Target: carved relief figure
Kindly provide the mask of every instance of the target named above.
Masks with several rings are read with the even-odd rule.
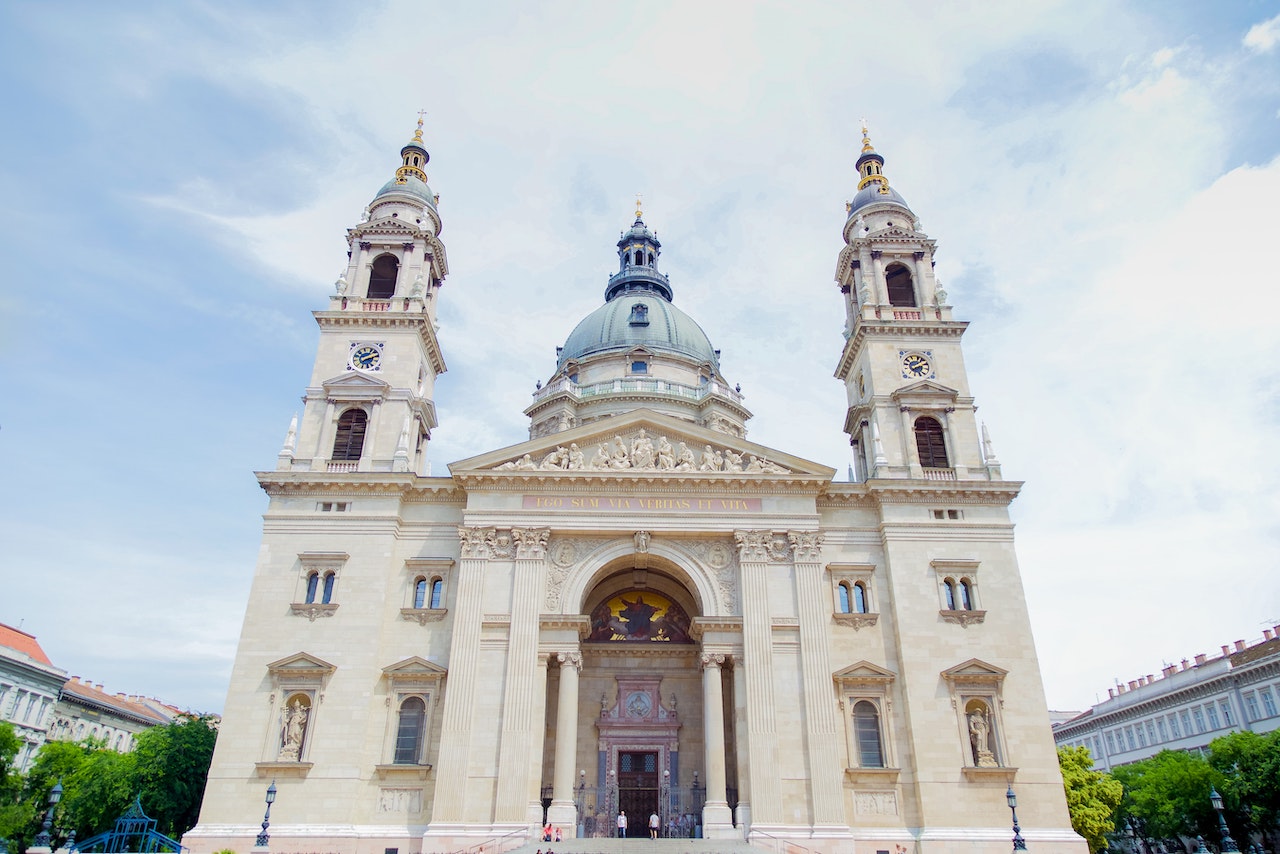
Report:
[[[575,443],[570,444],[567,468],[570,470],[580,470],[584,468],[586,464],[584,454]]]
[[[692,450],[687,447],[685,443],[681,443],[679,453],[676,460],[675,470],[680,471],[690,471],[694,470],[696,463]]]
[[[610,458],[605,444],[600,444],[590,463],[591,470],[599,470],[609,468]]]
[[[670,470],[674,469],[676,464],[673,447],[665,436],[659,438],[657,453],[657,468],[661,470]]]
[[[627,448],[625,444],[620,436],[615,436],[614,440],[615,448],[609,458],[609,468],[620,470],[631,468],[632,464]]]
[[[730,472],[743,472],[743,456],[730,449],[725,449],[724,456],[723,470]]]
[[[653,467],[655,463],[653,446],[644,429],[640,429],[638,437],[634,441],[631,451],[632,467],[647,469]]]
[[[518,459],[505,462],[495,467],[498,471],[567,470],[605,471],[636,470],[726,472],[755,474],[768,473],[786,474],[789,470],[764,458],[752,455],[744,462],[744,455],[727,448],[722,451],[709,444],[705,445],[699,461],[698,455],[684,443],[679,443],[679,452],[666,436],[650,437],[644,429],[639,429],[637,437],[629,447],[620,435],[615,435],[611,443],[599,443],[589,463],[575,442],[568,447],[558,446],[536,462],[529,453]],[[553,422],[548,421],[536,426],[535,432],[542,435],[554,432]]]

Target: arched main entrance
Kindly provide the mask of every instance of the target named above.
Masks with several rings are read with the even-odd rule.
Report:
[[[580,603],[589,623],[579,647],[577,718],[573,752],[578,764],[574,801],[574,835],[602,837],[616,834],[618,812],[626,812],[629,836],[647,836],[650,815],[658,815],[661,836],[694,836],[700,834],[706,791],[706,737],[702,649],[694,623],[703,611],[695,590],[679,568],[648,554],[617,559],[600,568],[585,589]],[[566,734],[549,727],[543,778],[550,778],[551,766]],[[715,671],[728,703],[717,707],[718,718],[732,718],[723,711],[732,708],[732,680],[722,681],[721,671]],[[563,720],[554,704],[567,692],[548,690],[548,721]],[[567,677],[563,663],[551,679]],[[566,814],[551,809],[551,821]]]

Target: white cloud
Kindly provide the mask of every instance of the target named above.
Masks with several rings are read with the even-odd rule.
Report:
[[[1245,46],[1259,53],[1266,53],[1273,49],[1280,40],[1280,14],[1265,21],[1253,25],[1246,34],[1243,40]]]

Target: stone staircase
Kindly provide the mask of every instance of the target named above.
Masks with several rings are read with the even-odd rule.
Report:
[[[652,840],[646,837],[638,839],[595,838],[567,839],[560,842],[532,842],[516,848],[507,849],[503,854],[535,854],[540,850],[545,854],[635,854],[761,854],[772,849],[753,845],[740,839],[666,839]]]

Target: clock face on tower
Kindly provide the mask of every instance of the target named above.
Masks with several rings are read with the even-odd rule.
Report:
[[[927,354],[913,353],[902,353],[902,377],[909,379],[933,378],[933,368]]]
[[[382,349],[380,344],[372,344],[352,343],[349,361],[349,368],[366,371],[379,371],[381,366]]]

